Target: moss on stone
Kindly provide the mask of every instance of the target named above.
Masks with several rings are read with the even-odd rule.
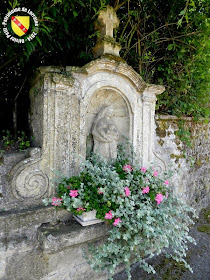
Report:
[[[197,230],[200,232],[203,232],[209,234],[210,236],[210,225],[202,225],[198,227],[197,226]]]
[[[200,166],[202,165],[202,163],[200,159],[197,159],[195,163],[195,165]]]
[[[119,62],[126,63],[124,59],[120,57],[113,55],[109,54],[105,54],[101,56],[101,58],[105,58],[111,60],[115,60],[113,61]]]
[[[161,146],[165,143],[164,142],[161,138],[158,142]]]
[[[205,220],[209,223],[210,223],[210,210],[206,210],[206,212],[205,210],[203,215]]]
[[[159,137],[164,138],[166,135],[166,130],[168,127],[167,122],[165,121],[161,121],[163,120],[159,121],[156,123],[157,127],[156,129],[156,133]]]
[[[161,130],[166,130],[168,127],[169,126],[167,120],[159,120],[157,123],[157,124]]]
[[[3,165],[4,161],[4,155],[5,151],[0,149],[0,165]]]
[[[171,258],[167,259],[166,257],[164,260],[155,267],[155,269],[161,277],[162,280],[179,280],[183,274],[183,273],[187,271],[187,269],[184,265],[184,263],[180,262],[179,263],[174,260]],[[157,279],[155,277],[151,279],[153,280]]]
[[[181,150],[180,144],[183,142],[178,138],[177,134],[176,137],[174,140],[175,144],[177,145],[177,149],[180,150]]]
[[[175,159],[175,162],[178,163],[179,161],[179,159],[186,157],[183,155],[185,154],[182,154],[178,155],[172,154],[169,156],[173,159]]]
[[[210,236],[210,207],[206,207],[208,208],[202,210],[199,215],[199,221],[201,221],[201,225],[197,227],[197,229],[199,232],[203,232],[209,234]]]

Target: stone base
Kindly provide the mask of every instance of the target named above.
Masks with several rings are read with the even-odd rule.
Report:
[[[55,211],[53,207],[46,207],[10,213],[8,211],[1,213],[0,220],[0,280],[28,279],[33,280],[55,280],[59,279],[72,280],[107,280],[107,272],[99,273],[94,272],[83,256],[83,248],[88,252],[89,243],[93,243],[94,247],[100,245],[106,240],[110,226],[103,224],[103,223],[87,227],[83,227],[75,221],[69,220],[71,213],[64,211]]]
[[[96,211],[94,210],[86,213],[81,214],[83,215],[76,215],[78,216],[73,215],[73,216],[77,222],[81,224],[82,226],[86,226],[95,224],[102,223],[103,221],[96,218]]]
[[[112,38],[110,38],[110,41],[106,40],[105,39],[97,43],[93,49],[93,55],[94,59],[95,59],[105,54],[108,54],[120,57],[119,52],[121,49],[121,47],[119,43],[115,42],[116,41]]]

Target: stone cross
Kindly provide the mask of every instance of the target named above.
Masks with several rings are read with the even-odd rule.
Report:
[[[120,44],[116,42],[114,38],[113,37],[113,30],[117,28],[119,25],[119,20],[112,6],[107,6],[105,10],[101,10],[99,14],[98,18],[95,24],[95,28],[100,31],[100,37],[98,37],[97,42],[94,48],[93,47],[93,52],[94,58],[96,58],[106,54],[114,55],[115,56],[119,56],[119,52],[121,48]]]
[[[100,30],[100,38],[103,38],[104,36],[108,36],[112,38],[113,38],[113,30],[117,28],[119,25],[119,20],[114,10],[111,6],[107,6],[106,10],[101,10],[99,14],[98,21],[99,25],[96,26],[97,29]]]

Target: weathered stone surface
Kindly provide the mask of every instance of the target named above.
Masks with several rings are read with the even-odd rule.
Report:
[[[15,235],[13,231],[13,237],[0,238],[0,280],[12,280],[17,279],[26,280],[30,279],[34,280],[45,279],[60,279],[75,280],[84,279],[103,280],[107,279],[106,273],[95,273],[89,266],[83,256],[83,247],[86,251],[89,243],[97,244],[106,238],[109,227],[103,224],[86,227],[83,227],[74,221],[72,221],[67,223],[67,225],[62,224],[54,225],[43,225],[39,227],[34,231],[34,225],[30,225],[32,233],[26,231],[19,235]],[[38,238],[37,235],[37,229],[38,229]],[[44,220],[42,216],[42,223]]]
[[[31,105],[30,123],[37,147],[29,149],[28,156],[14,166],[5,182],[7,194],[2,202],[2,208],[9,210],[17,208],[24,208],[41,205],[41,198],[52,196],[55,190],[52,180],[56,174],[70,176],[79,172],[81,158],[85,159],[88,149],[97,150],[108,159],[115,158],[117,154],[116,150],[117,144],[123,141],[123,136],[129,139],[142,162],[146,166],[155,158],[154,149],[154,120],[156,96],[163,91],[165,87],[146,84],[138,74],[123,61],[118,61],[111,57],[102,57],[82,67],[66,67],[66,73],[60,67],[40,67],[35,76],[30,93]],[[105,108],[113,108],[112,116],[106,123],[106,141],[99,136],[99,130],[102,131],[102,119],[96,120]]]
[[[9,182],[11,178],[10,173],[12,169],[19,162],[28,157],[28,153],[26,152],[19,152],[17,153],[11,153],[2,155],[2,161],[0,165],[0,211],[5,210],[10,208],[10,206],[15,209],[15,204],[17,207],[16,200],[15,202],[13,197],[12,199],[12,191],[10,187],[9,189]]]
[[[186,141],[182,141],[177,134],[179,127],[179,119],[172,116],[158,116],[156,119],[156,131],[157,137],[156,148],[156,152],[167,165],[172,164],[172,168],[175,173],[171,183],[174,187],[174,192],[190,205],[193,205],[198,211],[208,205],[210,201],[210,180],[209,176],[210,172],[209,153],[210,139],[209,134],[210,133],[209,124],[202,121],[198,122],[194,122],[191,118],[183,118],[184,122],[182,125],[182,129],[191,133],[189,135],[185,135]],[[191,146],[186,145],[187,140]]]
[[[74,246],[81,243],[89,242],[92,240],[99,239],[105,237],[108,233],[110,226],[103,223],[89,226],[83,228],[78,222],[72,221],[66,225],[62,224],[59,224],[55,226],[50,226],[48,225],[40,227],[38,231],[38,239],[41,247],[44,252],[51,254],[64,249],[71,246]]]
[[[37,228],[43,224],[51,222],[51,223],[55,223],[58,221],[64,221],[72,219],[72,214],[65,210],[59,211],[55,211],[54,207],[36,207],[38,208],[33,208],[25,210],[6,211],[1,213],[0,218],[0,237],[8,239],[14,237],[18,236],[27,235],[29,239],[33,239],[36,234]]]
[[[41,244],[41,247],[48,261],[48,269],[49,273],[41,280],[46,280],[50,279],[54,280],[58,279],[75,280],[89,279],[87,280],[104,280],[108,278],[107,272],[102,272],[98,273],[94,272],[91,268],[87,263],[83,256],[83,249],[87,252],[88,247],[90,242],[93,246],[97,246],[103,242],[107,236],[108,231],[110,227],[104,224],[99,224],[87,227],[83,227],[78,224],[73,222],[66,226],[60,225],[51,228],[47,226],[39,229],[39,240]],[[119,267],[117,271],[119,271],[123,268]]]
[[[94,120],[92,127],[92,132],[94,143],[94,147],[93,149],[94,153],[98,153],[99,154],[108,160],[117,158],[117,148],[120,135],[117,127],[113,119],[114,109],[113,105],[103,107],[99,112]]]
[[[116,13],[113,8],[114,7],[108,6],[107,6],[105,10],[101,10],[98,17],[97,21],[95,22],[95,26],[96,30],[99,30],[100,34],[100,35],[97,39],[97,43],[95,47],[93,49],[94,58],[100,57],[101,56],[105,54],[109,54],[117,56],[119,56],[119,52],[121,48],[120,44],[116,42],[114,38],[113,37],[113,30],[117,28],[119,25],[119,20],[117,17]]]

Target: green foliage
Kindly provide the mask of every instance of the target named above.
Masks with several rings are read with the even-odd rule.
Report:
[[[210,225],[202,225],[197,228],[197,229],[199,232],[203,232],[209,234],[210,236]]]
[[[129,9],[123,6],[124,18],[119,9],[118,14],[122,20],[118,32],[120,40],[123,47],[121,54],[143,77],[147,82],[163,84],[166,86],[166,91],[158,97],[157,107],[157,111],[175,115],[186,115],[196,117],[209,116],[209,81],[210,77],[209,70],[210,61],[209,56],[209,23],[208,0],[202,0],[195,1],[191,0],[182,0],[165,2],[163,1],[129,1]]]
[[[185,8],[179,13],[178,28],[171,39],[172,43],[168,47],[168,55],[170,55],[166,61],[160,63],[158,69],[161,77],[157,77],[157,82],[163,83],[167,85],[165,93],[158,97],[157,109],[160,111],[167,111],[171,114],[178,115],[185,115],[192,116],[196,119],[203,116],[208,118],[209,114],[209,81],[210,77],[209,68],[210,64],[209,47],[209,30],[208,1],[199,0],[197,1],[178,1],[181,2],[185,2]]]
[[[185,122],[184,120],[180,120],[178,124],[179,126],[179,130],[177,130],[176,135],[180,137],[180,140],[184,143],[189,147],[193,146],[192,145],[190,137],[191,136],[191,132],[189,131],[189,127],[186,127],[184,126]]]
[[[32,142],[34,139],[34,137],[30,138],[27,136],[26,136],[25,132],[21,131],[19,131],[17,132],[18,136],[16,137],[13,136],[9,130],[4,130],[3,129],[2,134],[1,144],[3,144],[3,148],[7,150],[17,150],[22,151],[30,147]]]
[[[167,257],[171,257],[178,262],[182,262],[186,268],[191,269],[184,259],[186,255],[187,247],[186,242],[195,242],[188,234],[188,226],[193,223],[190,215],[196,212],[180,200],[172,193],[173,187],[168,185],[169,174],[165,173],[163,177],[156,172],[154,168],[142,168],[137,164],[133,164],[127,159],[133,156],[124,157],[119,151],[117,161],[107,162],[102,160],[94,155],[87,160],[83,166],[83,170],[79,176],[67,178],[62,178],[57,189],[57,198],[47,199],[42,200],[46,204],[51,203],[57,207],[62,207],[78,215],[96,209],[96,217],[102,220],[105,220],[114,226],[109,232],[109,236],[106,242],[101,246],[96,248],[90,247],[88,252],[83,252],[92,268],[97,271],[107,269],[111,280],[116,268],[120,264],[125,264],[129,280],[130,278],[130,265],[134,262],[139,262],[140,267],[146,271],[155,273],[154,268],[146,262],[145,257],[151,258],[153,256],[165,252]],[[158,203],[158,195],[162,197]],[[77,194],[72,195],[73,191]]]
[[[41,65],[57,65],[61,66],[72,65],[81,66],[88,62],[92,59],[92,49],[99,34],[94,29],[94,23],[100,10],[108,4],[114,7],[120,20],[120,25],[114,36],[122,45],[121,55],[147,82],[163,84],[166,86],[166,91],[158,97],[157,111],[163,113],[192,116],[197,118],[203,116],[208,118],[209,112],[209,39],[209,4],[207,0],[177,0],[167,1],[156,0],[152,1],[144,0],[129,0],[125,1],[105,0],[79,0],[56,0],[50,1],[44,0],[30,3],[30,8],[39,19],[39,32],[35,39],[23,45],[11,42],[2,34],[0,49],[2,54],[1,59],[2,64],[1,69],[7,68],[8,76],[16,77],[16,70],[24,77],[26,72],[30,75],[35,68]],[[17,6],[23,6],[28,7],[28,2],[24,0],[15,0],[8,3],[4,2],[0,3],[0,22],[8,10]],[[8,90],[2,90],[6,96]]]
[[[13,145],[14,141],[12,138],[12,136],[10,132],[11,131],[5,130],[3,130],[2,133],[4,134],[2,138],[3,144],[4,147],[7,148],[11,147]]]
[[[26,149],[30,147],[31,145],[31,140],[28,140],[30,139],[26,136],[25,132],[21,131],[19,131],[16,133],[20,136],[18,136],[18,141],[17,141],[19,145],[19,150],[21,151]]]

